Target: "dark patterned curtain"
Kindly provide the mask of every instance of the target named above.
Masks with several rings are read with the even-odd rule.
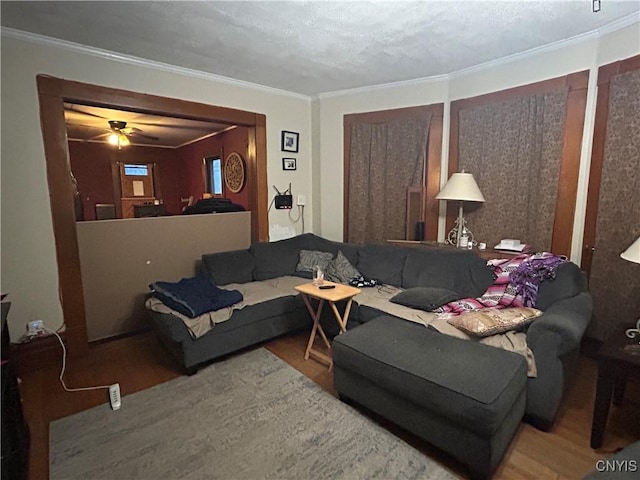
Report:
[[[465,203],[465,214],[476,241],[486,242],[489,247],[496,245],[502,238],[514,238],[530,244],[535,251],[550,251],[563,143],[564,125],[567,106],[568,88],[555,91],[522,97],[502,102],[461,110],[459,121],[459,169],[472,173],[486,200],[483,204]]]
[[[357,243],[385,243],[390,239],[402,239],[405,235],[407,188],[422,185],[430,120],[429,116],[395,120],[379,124],[353,124],[351,131],[351,147],[349,159],[348,212],[348,232],[347,241]]]
[[[619,324],[634,325],[640,315],[640,265],[621,259],[620,254],[640,236],[640,71],[635,71],[618,75],[611,78],[604,154],[596,224],[596,239],[590,275],[590,291],[594,299],[594,313],[588,335],[603,339],[607,332]]]

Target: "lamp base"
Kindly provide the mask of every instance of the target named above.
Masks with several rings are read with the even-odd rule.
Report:
[[[462,222],[460,222],[460,218],[456,219],[456,224],[448,234],[447,236],[446,243],[453,245],[459,248],[468,248],[468,245],[473,245],[477,242],[475,242],[473,234],[467,226],[466,221],[462,216]],[[460,239],[465,236],[467,237],[467,246],[462,246],[460,243]]]
[[[631,328],[627,329],[625,333],[626,333],[627,337],[632,338],[640,337],[640,320],[639,318],[637,322],[635,328]],[[640,340],[639,343],[640,345]]]

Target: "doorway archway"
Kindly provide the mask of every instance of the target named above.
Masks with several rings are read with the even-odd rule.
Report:
[[[266,142],[266,117],[262,114],[221,107],[65,80],[38,74],[37,81],[41,123],[43,138],[58,269],[59,289],[64,321],[67,346],[70,355],[77,356],[86,354],[88,345],[83,292],[75,218],[74,198],[64,114],[64,101],[188,119],[221,122],[246,126],[249,131],[249,144],[247,152],[247,188],[249,192],[249,208],[252,213],[251,241],[268,241]]]

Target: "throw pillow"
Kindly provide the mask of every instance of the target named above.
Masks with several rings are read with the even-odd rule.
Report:
[[[325,271],[326,277],[329,281],[340,283],[346,283],[353,278],[361,274],[348,260],[341,250],[340,250],[335,258],[328,265]]]
[[[311,250],[300,250],[298,263],[296,266],[296,272],[314,272],[316,268],[320,268],[324,272],[331,261],[333,257],[333,253]]]
[[[452,318],[448,319],[448,323],[470,335],[480,337],[484,337],[511,330],[515,330],[528,324],[543,313],[536,308],[523,307],[501,309],[493,307],[464,313]]]
[[[427,311],[432,311],[441,306],[452,301],[461,299],[463,295],[448,289],[436,287],[414,287],[400,292],[390,299],[391,302],[411,308]]]

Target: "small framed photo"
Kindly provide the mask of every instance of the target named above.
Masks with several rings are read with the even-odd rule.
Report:
[[[286,131],[282,131],[281,140],[281,151],[292,152],[297,153],[298,151],[299,133]]]
[[[282,169],[285,170],[296,170],[296,159],[294,158],[283,158],[282,161]]]

